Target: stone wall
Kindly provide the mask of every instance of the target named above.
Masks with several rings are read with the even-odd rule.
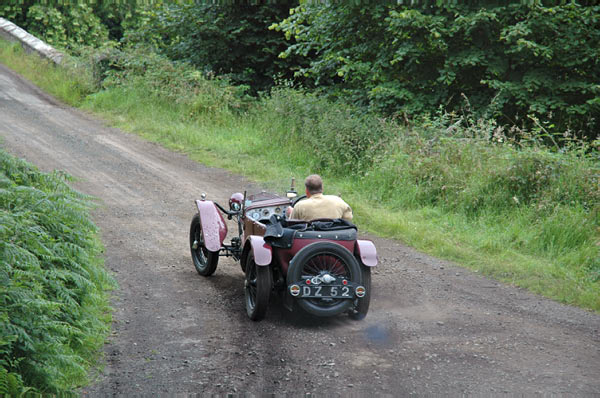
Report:
[[[13,41],[20,42],[25,50],[38,53],[40,55],[51,60],[57,64],[60,64],[64,55],[41,40],[30,34],[10,21],[0,17],[0,36],[8,40]]]

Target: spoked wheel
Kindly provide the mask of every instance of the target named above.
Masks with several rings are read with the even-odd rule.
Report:
[[[305,247],[296,254],[291,263],[288,272],[288,283],[303,280],[317,276],[329,275],[336,278],[343,277],[357,285],[362,284],[362,275],[360,266],[354,256],[345,248],[341,245],[329,242],[316,242]],[[336,315],[347,311],[353,307],[353,299],[330,298],[300,298],[297,303],[306,311],[311,314],[324,317]]]
[[[269,266],[257,266],[254,260],[253,254],[249,253],[246,263],[245,280],[245,298],[247,314],[254,321],[260,321],[265,317],[272,288],[272,274]]]
[[[370,267],[362,266],[362,283],[366,290],[364,297],[355,299],[354,302],[354,308],[351,309],[349,313],[350,317],[355,320],[361,320],[365,318],[367,314],[369,307],[370,303],[371,281],[371,272]]]
[[[209,276],[213,274],[217,267],[219,257],[218,252],[212,252],[205,248],[199,215],[197,213],[192,219],[189,238],[190,242],[190,246],[193,263],[198,273],[203,276]]]

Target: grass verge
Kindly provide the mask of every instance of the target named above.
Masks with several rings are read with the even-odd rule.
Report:
[[[501,127],[482,121],[459,124],[443,115],[410,128],[364,114],[344,104],[332,104],[313,95],[282,89],[259,101],[248,101],[239,91],[217,80],[206,81],[195,71],[148,54],[120,54],[104,73],[103,89],[86,97],[81,106],[97,113],[118,127],[187,154],[197,161],[243,174],[278,190],[285,190],[290,176],[302,177],[315,171],[325,176],[327,192],[341,194],[354,207],[356,220],[362,230],[401,240],[418,249],[449,260],[503,281],[569,304],[600,311],[600,238],[599,234],[600,172],[597,149],[579,146],[575,140],[566,143],[564,152],[551,151],[537,143],[536,136],[523,132],[521,142],[507,142]]]
[[[0,39],[0,59],[3,64],[20,74],[32,82],[45,91],[50,93],[62,101],[73,106],[78,106],[88,94],[94,91],[94,88],[90,78],[89,70],[75,60],[68,57],[64,59],[69,68],[63,68],[59,67],[50,60],[42,58],[36,54],[29,54],[26,56],[25,52],[20,45]]]

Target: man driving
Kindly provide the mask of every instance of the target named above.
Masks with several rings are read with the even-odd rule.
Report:
[[[305,185],[306,199],[297,202],[293,208],[289,207],[287,210],[287,217],[291,219],[305,220],[308,221],[323,218],[341,218],[350,222],[353,217],[352,209],[344,200],[337,196],[331,195],[323,195],[323,185],[321,177],[317,174],[308,176],[305,180]]]

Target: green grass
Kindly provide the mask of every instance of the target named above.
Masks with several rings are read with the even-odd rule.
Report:
[[[42,58],[36,54],[30,54],[25,57],[25,52],[21,46],[17,44],[8,42],[0,39],[0,60],[6,66],[17,72],[44,90],[50,93],[62,101],[73,106],[78,106],[87,95],[93,91],[93,86],[88,72],[82,65],[78,66],[67,57],[65,58],[64,62],[71,65],[71,68],[67,69],[56,66],[52,61]]]
[[[326,192],[341,194],[354,208],[356,221],[361,230],[400,240],[414,247],[510,284],[522,287],[562,302],[600,311],[599,161],[593,150],[586,155],[574,148],[564,154],[554,153],[535,143],[535,137],[530,137],[528,144],[498,144],[505,139],[502,129],[485,122],[470,123],[465,127],[448,128],[451,123],[442,116],[424,121],[410,129],[370,115],[361,114],[350,106],[330,103],[315,96],[282,89],[259,101],[250,101],[222,82],[204,80],[184,66],[174,66],[158,58],[133,56],[118,71],[136,66],[138,70],[109,81],[103,90],[86,97],[81,106],[109,120],[111,124],[187,154],[197,161],[243,174],[275,190],[285,191],[292,175],[299,179],[315,171],[325,176]]]

